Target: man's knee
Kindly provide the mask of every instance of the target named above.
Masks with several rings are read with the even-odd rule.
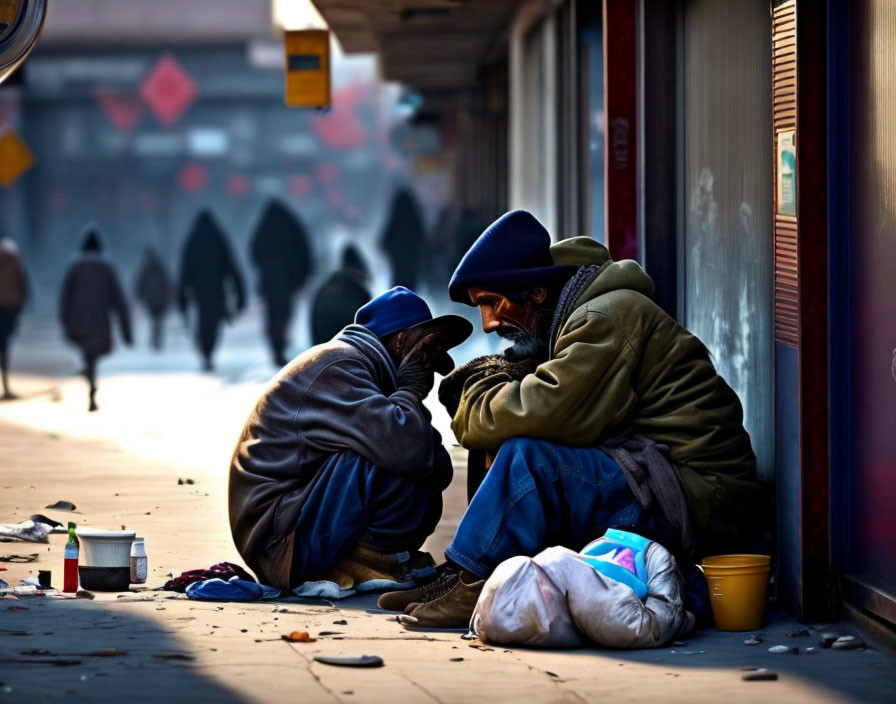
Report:
[[[552,481],[557,475],[557,444],[549,440],[525,437],[510,438],[501,445],[490,470],[502,468],[515,468],[524,467],[529,474],[539,474]]]

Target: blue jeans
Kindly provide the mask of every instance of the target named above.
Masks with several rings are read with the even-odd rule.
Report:
[[[517,555],[533,556],[549,546],[561,545],[577,551],[610,528],[628,529],[674,550],[675,541],[673,531],[658,509],[642,507],[631,491],[621,469],[609,456],[596,448],[575,448],[540,439],[514,438],[503,444],[463,517],[445,556],[478,577],[487,578],[500,562]]]
[[[437,468],[429,475],[421,478],[396,474],[376,466],[368,460],[354,453],[347,451],[333,456],[317,476],[304,504],[296,524],[292,566],[293,584],[320,576],[333,567],[360,542],[385,553],[393,553],[417,550],[434,530],[442,514],[442,492],[451,480],[451,464],[446,452],[440,458]]]

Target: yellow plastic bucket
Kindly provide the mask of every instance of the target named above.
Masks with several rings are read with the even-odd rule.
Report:
[[[716,628],[723,631],[741,631],[758,630],[762,626],[764,615],[770,569],[770,555],[733,554],[708,557],[703,560],[702,567],[707,580],[713,614]]]

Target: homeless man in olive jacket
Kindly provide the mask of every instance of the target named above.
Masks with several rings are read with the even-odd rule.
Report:
[[[561,545],[578,550],[610,528],[625,528],[654,539],[682,558],[748,549],[760,532],[763,506],[750,439],[743,426],[741,402],[715,369],[705,346],[652,301],[653,282],[634,260],[614,262],[603,244],[583,236],[551,244],[548,232],[530,213],[515,210],[502,216],[480,236],[457,267],[448,289],[452,300],[479,307],[484,328],[516,343],[503,354],[479,358],[457,369],[441,383],[440,398],[453,416],[452,428],[463,447],[485,452],[493,461],[446,551],[450,567],[427,589],[381,597],[381,607],[408,611],[399,618],[409,624],[432,626],[466,625],[483,582],[500,562],[515,555],[532,556],[549,546]]]
[[[433,372],[448,373],[454,366],[446,351],[471,335],[473,325],[459,316],[432,317],[425,301],[404,287],[392,288],[358,309],[355,320],[328,342],[313,347],[291,361],[273,380],[247,421],[232,458],[229,488],[229,515],[234,542],[245,561],[262,582],[281,589],[293,589],[304,583],[326,580],[344,589],[363,589],[386,582],[408,585],[410,558],[436,526],[442,511],[441,493],[451,480],[452,464],[423,402],[433,383]]]

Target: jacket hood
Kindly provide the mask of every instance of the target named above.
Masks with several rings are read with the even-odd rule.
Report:
[[[396,373],[397,369],[386,349],[378,337],[368,329],[360,325],[350,324],[337,334],[336,340],[345,343],[358,350],[373,362],[376,367],[376,382],[381,389],[397,387]]]
[[[581,236],[560,241],[551,246],[550,253],[556,265],[569,265],[578,267],[596,265],[600,267],[598,274],[579,299],[590,299],[614,290],[627,289],[632,290],[652,298],[654,291],[654,285],[652,280],[636,261],[632,260],[612,261],[606,247],[592,238]]]

